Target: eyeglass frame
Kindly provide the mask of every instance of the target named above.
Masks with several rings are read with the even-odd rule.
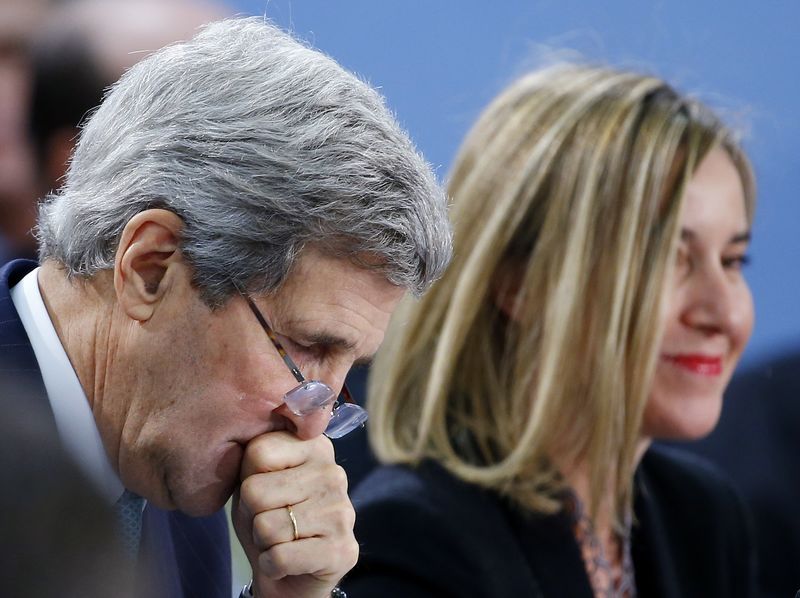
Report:
[[[302,385],[308,381],[285,349],[282,344],[262,313],[258,308],[252,298],[245,292],[241,292],[242,295],[264,331],[274,347],[298,383],[298,385]],[[332,402],[333,406],[331,419],[333,419],[336,410],[343,404],[349,404],[355,406],[366,415],[366,410],[355,402],[345,380],[340,392]],[[354,428],[343,435],[348,434],[356,429]],[[326,408],[329,403],[322,406]],[[290,394],[291,390],[284,394]],[[362,421],[361,427],[365,426]]]

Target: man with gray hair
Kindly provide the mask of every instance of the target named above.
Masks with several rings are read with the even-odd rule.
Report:
[[[231,590],[216,582],[211,563],[185,564],[177,545],[190,539],[186,552],[227,554],[219,510],[233,493],[233,525],[253,569],[253,584],[243,593],[263,597],[318,597],[338,594],[336,583],[355,563],[358,552],[344,472],[335,465],[331,441],[363,423],[366,414],[339,392],[352,364],[369,360],[381,343],[392,310],[407,289],[419,295],[442,273],[452,253],[445,198],[432,173],[374,90],[321,54],[306,47],[257,17],[212,23],[191,41],[164,48],[127,71],[83,129],[63,188],[44,202],[39,216],[40,268],[31,262],[13,261],[0,271],[0,368],[33,376],[49,400],[61,442],[103,494],[125,514],[124,540],[141,557],[148,538],[176,544],[175,552],[156,563],[154,595],[224,596]],[[139,545],[140,501],[147,499]]]

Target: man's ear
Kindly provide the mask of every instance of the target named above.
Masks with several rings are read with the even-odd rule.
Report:
[[[179,248],[179,241],[183,226],[183,220],[172,212],[161,209],[150,209],[137,214],[128,222],[123,230],[116,253],[114,273],[114,287],[121,309],[131,318],[141,322],[149,320],[157,305],[177,276],[185,273]]]

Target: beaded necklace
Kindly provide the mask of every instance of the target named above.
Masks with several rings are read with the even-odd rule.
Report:
[[[596,598],[636,598],[637,594],[631,552],[631,526],[632,518],[629,513],[625,519],[623,530],[614,534],[614,546],[620,551],[621,565],[619,569],[615,568],[606,553],[605,548],[596,531],[593,520],[588,516],[581,500],[572,492],[569,503],[571,508],[573,523],[573,531],[579,546],[593,591]]]

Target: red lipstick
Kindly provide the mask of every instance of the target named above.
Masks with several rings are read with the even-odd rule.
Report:
[[[699,375],[710,376],[718,376],[723,372],[722,356],[712,356],[697,354],[677,354],[675,355],[665,355],[664,358],[668,361]]]

